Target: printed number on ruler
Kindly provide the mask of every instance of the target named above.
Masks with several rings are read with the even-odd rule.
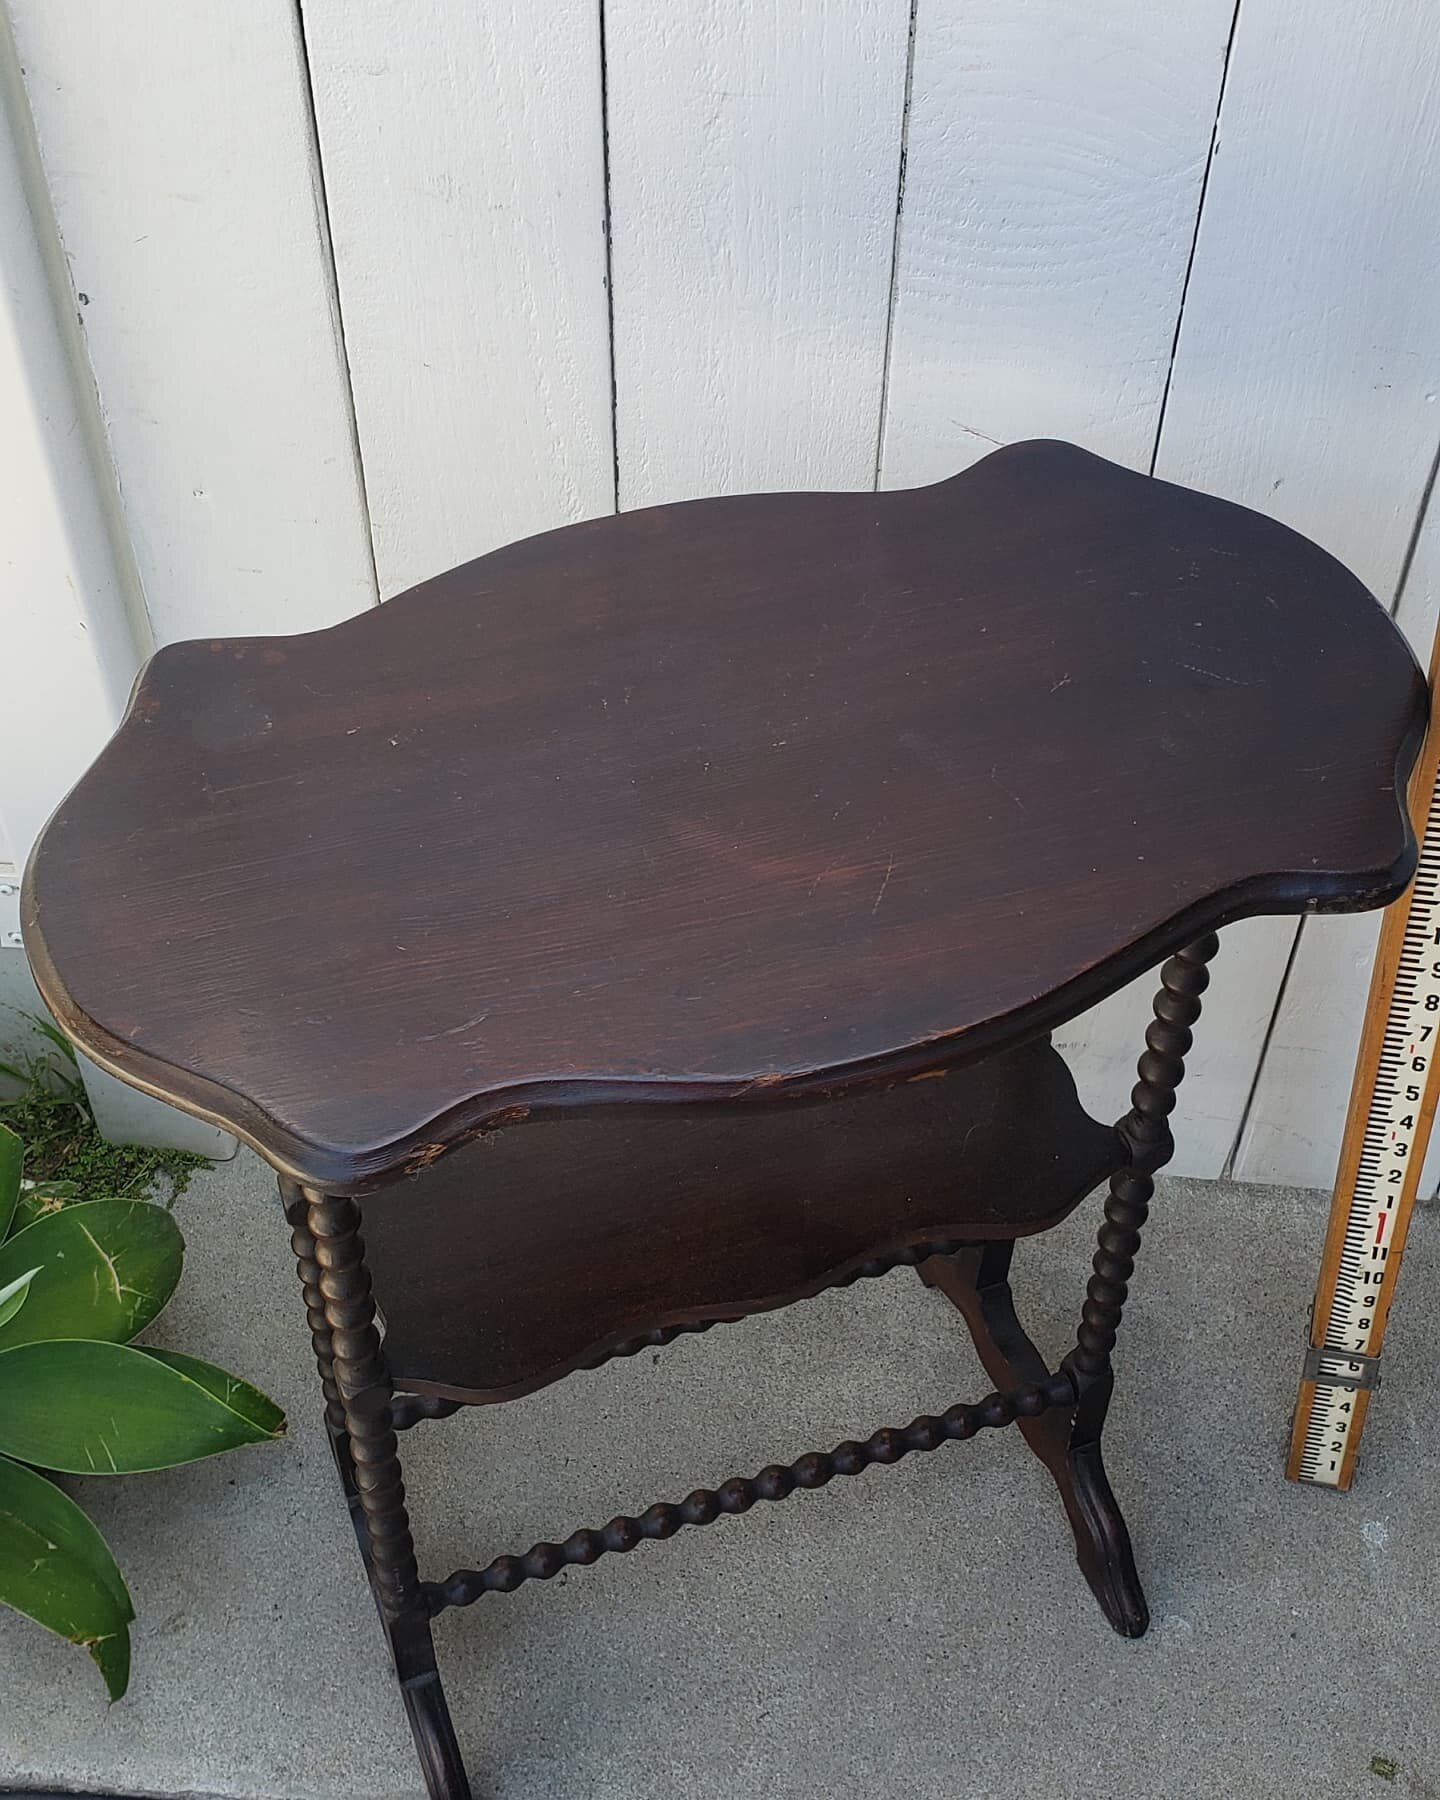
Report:
[[[1383,1295],[1403,1188],[1413,1194],[1419,1171],[1406,1184],[1415,1160],[1424,1153],[1420,1122],[1428,1078],[1434,1062],[1440,1029],[1440,821],[1436,819],[1439,794],[1433,795],[1398,964],[1318,1370],[1318,1376],[1298,1469],[1301,1480],[1337,1485],[1360,1391],[1325,1378],[1359,1379],[1366,1365],[1347,1359],[1346,1352],[1372,1355],[1377,1347],[1373,1324],[1384,1316]]]

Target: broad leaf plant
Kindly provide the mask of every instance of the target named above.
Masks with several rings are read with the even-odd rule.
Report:
[[[75,1499],[49,1476],[119,1476],[166,1468],[283,1435],[285,1416],[272,1400],[242,1380],[194,1357],[131,1342],[154,1320],[177,1286],[185,1250],[181,1231],[167,1208],[144,1198],[83,1198],[71,1183],[24,1184],[22,1143],[17,1134],[0,1124],[0,1601],[90,1652],[113,1700],[126,1692],[130,1666],[131,1597],[110,1549]]]

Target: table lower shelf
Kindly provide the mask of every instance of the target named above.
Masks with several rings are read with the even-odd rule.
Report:
[[[513,1399],[659,1332],[781,1306],[868,1271],[865,1265],[915,1259],[916,1246],[1015,1238],[1051,1227],[1129,1158],[1124,1139],[1083,1112],[1064,1061],[1043,1037],[977,1065],[923,1075],[884,1090],[819,1103],[609,1110],[529,1120],[492,1134],[363,1201],[363,1231],[385,1330],[386,1360],[397,1387],[475,1403]]]

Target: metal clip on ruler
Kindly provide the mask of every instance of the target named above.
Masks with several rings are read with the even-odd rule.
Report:
[[[1411,814],[1421,846],[1417,876],[1409,891],[1384,914],[1349,1107],[1292,1433],[1287,1475],[1292,1480],[1348,1489],[1371,1394],[1378,1383],[1378,1359],[1440,1092],[1440,771],[1440,731],[1432,721],[1410,788]],[[1429,671],[1433,713],[1440,662],[1439,636]]]

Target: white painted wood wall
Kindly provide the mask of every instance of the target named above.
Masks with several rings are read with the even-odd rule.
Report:
[[[4,102],[23,189],[0,225],[7,278],[23,255],[54,303],[43,331],[13,299],[0,352],[2,419],[5,677],[0,810],[17,856],[108,720],[136,656],[150,644],[192,634],[302,629],[335,620],[505,540],[576,518],[705,492],[913,484],[942,477],[1013,438],[1052,434],[1283,517],[1343,557],[1397,614],[1423,654],[1440,608],[1440,501],[1426,514],[1440,440],[1440,235],[1437,230],[1440,38],[1425,0],[1195,0],[787,0],[106,0],[1,0],[22,75]],[[1181,1169],[1325,1186],[1331,1180],[1376,920],[1255,921],[1228,932],[1181,1116]],[[1122,1111],[1148,1000],[1148,981],[1060,1034],[1092,1105]],[[72,737],[44,729],[59,684]],[[67,417],[94,422],[77,453]]]

